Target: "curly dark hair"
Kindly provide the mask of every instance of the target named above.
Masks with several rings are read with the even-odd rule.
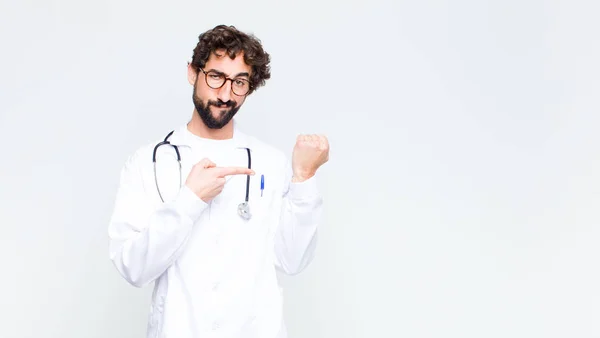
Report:
[[[243,52],[245,63],[251,66],[250,87],[249,94],[265,84],[266,80],[270,79],[270,55],[264,51],[260,40],[251,34],[247,34],[238,30],[233,26],[219,25],[199,35],[198,42],[194,49],[191,64],[195,69],[204,68],[211,54],[219,50],[224,50],[231,59],[234,59],[239,52]]]

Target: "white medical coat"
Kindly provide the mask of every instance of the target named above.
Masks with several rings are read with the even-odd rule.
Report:
[[[311,262],[315,250],[317,230],[322,211],[322,202],[314,177],[301,183],[291,183],[292,172],[289,160],[281,151],[243,133],[234,122],[234,138],[226,141],[203,140],[189,132],[184,124],[168,140],[179,147],[182,168],[181,185],[175,151],[171,146],[162,145],[156,153],[156,177],[165,203],[160,198],[156,188],[152,158],[155,142],[143,146],[128,158],[122,169],[113,213],[109,225],[110,257],[121,276],[132,285],[142,287],[154,282],[146,337],[175,338],[231,337],[258,338],[283,338],[287,336],[282,316],[282,293],[275,269],[291,275],[299,273]],[[183,184],[193,165],[206,156],[218,166],[248,166],[246,147],[251,149],[251,166],[257,175],[250,177],[249,201],[252,218],[244,221],[237,213],[237,206],[245,200],[247,175],[229,176],[221,193],[207,205]],[[260,176],[264,175],[265,186],[261,197]]]

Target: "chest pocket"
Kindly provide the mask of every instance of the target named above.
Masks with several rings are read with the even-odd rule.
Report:
[[[252,218],[256,217],[257,221],[264,222],[268,222],[269,217],[275,210],[273,211],[275,195],[275,191],[271,181],[269,183],[270,176],[267,172],[256,169],[254,177],[253,175],[250,186],[249,201],[250,207],[255,209],[255,211]]]

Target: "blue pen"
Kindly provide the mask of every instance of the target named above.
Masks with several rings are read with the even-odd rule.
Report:
[[[264,186],[264,175],[261,175],[261,187],[260,185],[261,193],[261,197],[263,196]]]

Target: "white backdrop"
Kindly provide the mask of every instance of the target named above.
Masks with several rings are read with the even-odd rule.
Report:
[[[0,7],[0,137],[2,148],[0,172],[0,254],[2,302],[0,337],[121,338],[144,337],[151,288],[137,289],[124,283],[108,259],[107,228],[121,165],[133,150],[186,121],[192,115],[191,89],[186,79],[186,66],[199,33],[223,22],[258,35],[272,56],[272,79],[246,102],[238,117],[245,130],[290,152],[297,133],[326,133],[331,140],[331,160],[319,174],[327,207],[316,260],[304,274],[286,280],[286,314],[291,337],[502,337],[600,337],[600,151],[600,62],[598,6],[594,1],[432,1],[304,1],[293,4],[259,1],[82,1],[2,0]]]

